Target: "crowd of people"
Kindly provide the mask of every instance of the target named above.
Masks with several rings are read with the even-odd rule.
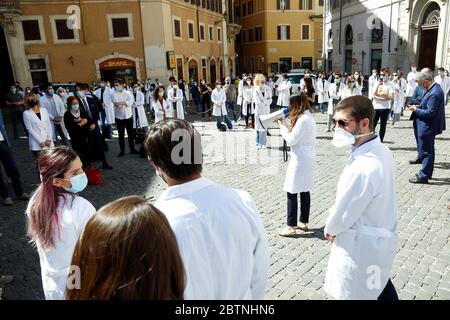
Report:
[[[332,145],[339,148],[352,146],[351,156],[339,180],[334,204],[330,209],[323,236],[332,242],[324,289],[336,299],[371,299],[394,300],[399,298],[389,276],[398,240],[394,162],[391,151],[383,142],[388,119],[397,123],[406,107],[411,110],[419,156],[411,164],[422,163],[422,168],[410,182],[427,184],[433,173],[435,136],[445,130],[445,106],[450,88],[450,79],[441,68],[437,77],[428,67],[418,72],[414,65],[406,80],[400,71],[392,72],[387,68],[373,71],[365,91],[363,78],[358,72],[348,75],[318,73],[316,78],[306,71],[298,93],[292,95],[292,85],[286,73],[276,82],[262,74],[246,75],[234,80],[230,77],[216,82],[214,89],[202,79],[200,87],[194,80],[189,86],[171,76],[167,88],[159,80],[126,84],[123,80],[100,81],[96,87],[79,82],[72,93],[47,83],[37,91],[20,92],[17,84],[12,85],[8,98],[15,134],[21,121],[40,179],[40,184],[31,197],[24,192],[0,111],[0,158],[18,199],[30,201],[27,208],[28,235],[38,249],[45,299],[264,299],[268,275],[269,253],[267,236],[254,200],[246,191],[224,187],[202,176],[203,163],[200,133],[185,118],[190,105],[206,121],[215,116],[218,130],[233,130],[233,122],[244,120],[246,129],[254,129],[257,150],[267,148],[267,127],[261,117],[269,114],[275,105],[289,110],[289,117],[277,119],[282,137],[290,148],[290,158],[283,187],[287,195],[287,226],[278,233],[289,238],[308,229],[316,156],[316,124],[313,112],[328,113],[327,132],[334,131]],[[125,129],[127,133],[129,153],[143,155],[168,187],[153,205],[138,195],[115,200],[97,211],[90,202],[79,195],[88,185],[87,169],[100,160],[104,169],[112,169],[105,154],[115,126],[119,137],[120,157],[125,156]],[[175,162],[172,154],[179,142],[188,142],[192,149],[187,156],[189,161]],[[370,266],[379,267],[379,285],[367,286]],[[0,176],[0,195],[5,205],[12,205],[12,201]],[[173,133],[178,130],[188,132],[177,141],[173,141]],[[141,145],[139,152],[135,147],[138,140]],[[379,134],[374,133],[380,120]]]

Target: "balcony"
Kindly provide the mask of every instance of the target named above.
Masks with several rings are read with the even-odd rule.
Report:
[[[0,13],[21,13],[20,0],[0,0]]]

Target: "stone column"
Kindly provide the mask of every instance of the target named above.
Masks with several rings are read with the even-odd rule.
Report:
[[[29,68],[29,64],[25,53],[23,32],[18,31],[22,29],[18,26],[20,22],[18,14],[10,14],[6,13],[4,14],[0,14],[0,25],[4,28],[6,41],[8,46],[9,53],[13,74],[15,81],[19,81],[22,87],[31,86],[32,82],[31,76]]]

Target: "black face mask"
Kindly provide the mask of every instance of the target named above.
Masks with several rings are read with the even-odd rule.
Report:
[[[29,100],[28,103],[29,107],[32,108],[33,108],[38,104],[36,100]]]

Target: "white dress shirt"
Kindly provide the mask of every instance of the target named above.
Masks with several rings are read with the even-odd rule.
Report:
[[[123,120],[130,119],[132,116],[132,107],[134,102],[134,98],[133,97],[128,91],[124,90],[122,92],[116,91],[114,91],[111,95],[111,99],[114,104],[115,116],[116,119]],[[115,104],[119,102],[125,102],[127,105],[119,108]]]
[[[231,300],[252,299],[264,299],[268,274],[269,261],[268,240],[258,211],[252,198],[247,192],[220,186],[205,178],[201,178],[187,183],[167,188],[154,205],[165,214],[176,236],[185,269],[187,282],[184,294],[184,298],[188,300],[207,299]]]

